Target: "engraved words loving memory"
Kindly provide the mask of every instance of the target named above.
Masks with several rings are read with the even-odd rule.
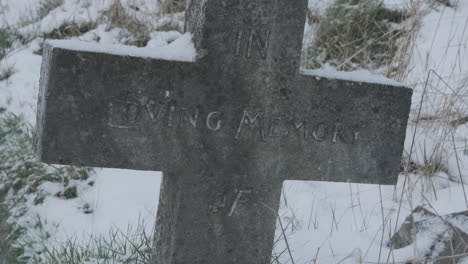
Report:
[[[321,142],[326,141],[332,143],[353,144],[360,139],[360,128],[358,124],[352,125],[344,125],[341,121],[320,120],[311,119],[306,113],[272,113],[259,109],[241,108],[235,116],[229,116],[220,109],[212,109],[206,106],[190,106],[178,105],[177,101],[158,102],[143,95],[140,99],[127,100],[114,99],[109,102],[108,125],[113,128],[122,129],[138,129],[149,125],[164,128],[192,129],[203,128],[209,131],[222,132],[225,125],[233,118],[237,120],[232,137],[239,139],[243,138],[244,130],[249,129],[258,130],[257,139],[265,142],[269,139],[298,136],[306,140]]]

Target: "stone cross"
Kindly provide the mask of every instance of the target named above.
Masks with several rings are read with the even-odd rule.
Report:
[[[37,131],[37,151],[41,160],[48,163],[163,171],[155,238],[155,264],[266,264],[270,262],[282,185],[284,180],[308,180],[384,184],[395,184],[399,170],[412,91],[405,87],[322,78],[301,73],[299,69],[303,32],[308,0],[194,0],[188,3],[186,30],[192,33],[198,56],[196,62],[171,61],[86,51],[49,44],[45,46],[39,97]]]

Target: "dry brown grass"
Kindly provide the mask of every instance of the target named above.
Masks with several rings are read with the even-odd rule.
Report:
[[[162,10],[161,10],[163,14],[171,14],[185,11],[186,5],[186,0],[158,0],[160,3],[162,7]]]
[[[44,34],[43,37],[45,39],[66,39],[72,37],[79,36],[95,28],[95,24],[93,23],[83,24],[85,25],[79,25],[75,23],[66,23],[48,33]]]
[[[409,71],[408,70],[417,34],[423,17],[427,14],[428,10],[425,9],[421,1],[408,1],[408,19],[404,23],[403,27],[402,34],[398,41],[397,49],[392,59],[386,68],[387,68],[385,75],[388,77],[401,81],[405,79]]]
[[[307,41],[309,47],[304,49],[303,60],[303,67],[310,68],[318,68],[327,63],[335,67],[339,70],[347,71],[365,68],[372,71],[384,69],[383,74],[390,78],[402,81],[407,77],[409,65],[417,33],[422,19],[429,10],[425,9],[426,5],[421,5],[422,1],[416,0],[407,1],[404,11],[398,11],[381,6],[382,3],[363,0],[341,0],[345,8],[336,7],[332,6],[324,16],[314,9],[308,10],[308,20],[313,30],[311,36],[305,36],[312,39]],[[349,13],[346,6],[349,1],[358,6],[363,6],[363,8],[352,9],[355,14],[348,14],[346,20],[334,18]]]
[[[64,3],[64,0],[42,0],[39,8],[37,11],[37,19],[41,19],[48,15],[51,11],[60,6]]]
[[[323,16],[318,15],[312,11],[308,14],[309,21],[317,23],[312,26],[316,29],[313,36],[313,43],[307,50],[307,68],[319,68],[326,64],[334,66],[337,70],[348,71],[359,69],[367,69],[374,70],[390,64],[397,51],[399,39],[404,37],[405,31],[396,26],[406,19],[408,15],[406,11],[391,9],[385,6],[380,2],[376,0],[336,0],[325,12]]]
[[[102,14],[101,22],[105,22],[107,26],[106,30],[110,30],[116,27],[122,28],[128,30],[133,36],[125,44],[134,46],[143,47],[147,44],[150,39],[149,32],[150,34],[151,29],[144,23],[128,13],[123,6],[120,0],[115,0],[111,8]]]
[[[137,17],[136,13],[129,12],[122,4],[120,0],[114,0],[113,4],[109,10],[103,12],[102,16],[98,22],[107,24],[107,30],[111,30],[113,28],[121,28],[127,30],[131,36],[124,44],[142,47],[145,46],[150,39],[150,32],[155,31],[172,31],[170,30],[180,31],[180,16],[172,16],[174,14],[181,12],[185,10],[185,0],[159,0],[161,8],[160,12],[155,14],[144,14],[141,16]],[[154,24],[144,20],[146,18],[150,18],[154,22],[164,17],[165,16],[171,16],[170,18],[162,20],[163,22],[155,27]],[[128,7],[133,11],[137,12],[141,10],[137,6],[131,5]]]

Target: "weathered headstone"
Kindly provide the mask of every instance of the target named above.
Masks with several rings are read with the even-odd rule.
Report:
[[[192,32],[199,57],[196,62],[168,61],[85,51],[75,48],[46,45],[43,61],[37,128],[38,132],[37,149],[42,161],[52,163],[148,170],[162,170],[164,174],[159,205],[155,241],[155,262],[159,264],[265,264],[270,262],[276,219],[283,181],[287,179],[333,181],[384,184],[394,184],[398,173],[412,91],[404,87],[321,78],[299,73],[299,65],[307,0],[201,0],[189,2],[185,30]]]

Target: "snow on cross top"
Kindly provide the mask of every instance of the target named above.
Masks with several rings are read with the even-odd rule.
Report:
[[[160,59],[172,61],[178,61],[195,62],[197,57],[191,34],[185,33],[173,41],[166,45],[155,47],[150,46],[144,47],[139,47],[114,44],[105,44],[75,40],[47,40],[48,44],[55,48],[59,48],[82,51],[110,54],[124,56],[138,57]],[[350,72],[345,72],[328,69],[318,69],[314,70],[302,69],[300,71],[302,74],[314,76],[320,78],[346,80],[358,82],[363,82],[402,87],[404,86],[402,83],[368,71],[362,70]]]
[[[82,51],[101,53],[124,56],[138,57],[159,59],[173,61],[179,61],[194,62],[196,57],[196,51],[193,44],[191,34],[189,33],[185,33],[166,46],[156,47],[151,47],[147,46],[142,48],[134,46],[111,44],[104,44],[75,40],[48,40],[47,43],[48,44],[55,48],[59,48]]]
[[[339,71],[328,69],[319,69],[313,70],[301,69],[301,73],[307,75],[313,76],[317,79],[323,78],[328,79],[335,79],[349,81],[358,82],[362,82],[378,84],[384,85],[401,87],[405,87],[403,84],[395,80],[389,79],[382,75],[380,75],[364,70],[353,71],[349,72]]]

